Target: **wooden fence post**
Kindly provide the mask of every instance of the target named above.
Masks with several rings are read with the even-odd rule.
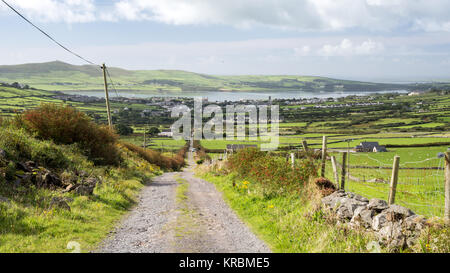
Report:
[[[341,184],[340,188],[341,190],[345,190],[345,186],[346,172],[347,152],[345,152],[344,151],[342,160],[341,177]]]
[[[334,156],[332,156],[331,159],[332,166],[334,175],[335,183],[337,187],[338,189],[339,187],[339,179],[337,166],[336,157]]]
[[[446,152],[445,155],[445,212],[444,217],[446,221],[450,222],[450,152]]]
[[[308,145],[306,140],[303,140],[302,143],[303,148],[305,152],[308,152]]]
[[[326,166],[326,162],[327,144],[327,136],[323,136],[322,153],[322,162],[321,177],[325,177]]]
[[[398,180],[399,165],[400,161],[400,157],[399,156],[395,156],[394,159],[393,167],[390,185],[389,200],[389,205],[391,205],[395,203],[395,198]]]
[[[295,167],[295,153],[291,153],[291,161],[292,169],[296,168]]]

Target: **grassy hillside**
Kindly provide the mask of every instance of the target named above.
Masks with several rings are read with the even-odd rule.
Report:
[[[215,76],[175,70],[131,71],[118,68],[109,68],[117,89],[124,91],[147,91],[151,92],[164,91],[292,91],[365,91],[395,90],[402,89],[414,89],[419,87],[412,85],[383,84],[341,80],[319,77],[288,75],[260,76]],[[19,82],[39,89],[52,90],[84,90],[103,90],[102,70],[98,67],[89,65],[78,66],[56,61],[47,63],[0,66],[0,82]],[[418,88],[428,88],[433,85],[423,85]]]
[[[113,132],[93,122],[85,115],[70,107],[45,105],[37,109],[28,111],[13,118],[0,118],[0,253],[27,253],[42,252],[61,253],[75,251],[87,252],[95,250],[98,245],[133,204],[140,189],[154,176],[166,169],[178,169],[185,163],[183,158],[187,148],[181,149],[177,156],[167,157],[150,150],[144,150],[131,144],[120,142]]]

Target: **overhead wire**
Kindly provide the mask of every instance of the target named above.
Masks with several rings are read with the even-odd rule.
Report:
[[[108,78],[109,78],[114,90],[117,97],[118,99],[119,97],[117,90],[113,81],[110,75],[109,70],[106,66],[105,69],[106,67],[106,72],[108,76]]]
[[[95,63],[85,58],[80,55],[69,49],[65,46],[63,45],[50,35],[46,32],[40,28],[23,15],[16,9],[4,0],[1,0],[2,2],[18,15],[28,23],[31,25],[47,37],[63,49],[68,52],[86,62],[92,65],[96,65]]]
[[[36,29],[60,47],[71,54],[91,65],[93,65],[98,66],[98,65],[88,59],[73,51],[59,42],[49,34],[45,31],[32,22],[15,8],[7,2],[5,0],[1,0],[2,2],[25,21]],[[108,69],[105,67],[109,79],[112,85],[117,97],[119,97],[117,90],[110,74]]]

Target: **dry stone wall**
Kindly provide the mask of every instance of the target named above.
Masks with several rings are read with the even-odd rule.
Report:
[[[330,211],[337,217],[339,222],[344,223],[352,228],[362,228],[374,233],[381,244],[391,247],[403,249],[407,247],[412,247],[426,224],[426,219],[422,216],[417,215],[409,209],[398,205],[389,205],[386,201],[378,199],[368,199],[353,193],[340,190],[322,199],[322,203],[326,211]]]

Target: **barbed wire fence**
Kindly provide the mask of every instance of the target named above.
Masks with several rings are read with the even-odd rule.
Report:
[[[358,152],[353,149],[344,151],[344,149],[328,149],[325,136],[322,149],[314,149],[316,153],[326,150],[325,169],[321,175],[333,181],[339,189],[359,194],[369,199],[375,198],[385,200],[392,204],[397,204],[409,208],[417,214],[429,217],[443,217],[450,222],[450,151],[439,152],[436,156],[424,158],[430,154],[421,155],[395,156],[391,153],[377,152]],[[295,154],[300,150],[291,150],[286,157],[288,161],[290,152],[293,161],[295,161]]]
[[[419,161],[402,162],[401,157],[398,171],[398,175],[395,196],[395,203],[410,208],[416,213],[428,216],[443,216],[445,207],[445,178],[444,174],[445,160],[443,157],[438,158],[434,157]],[[345,190],[359,194],[368,198],[376,198],[385,200],[389,200],[391,185],[393,165],[382,160],[375,158],[377,156],[364,153],[352,153],[350,157],[350,163],[346,168],[346,175]],[[338,161],[338,170],[342,170],[342,164]],[[333,175],[328,177],[334,177],[334,173]]]

